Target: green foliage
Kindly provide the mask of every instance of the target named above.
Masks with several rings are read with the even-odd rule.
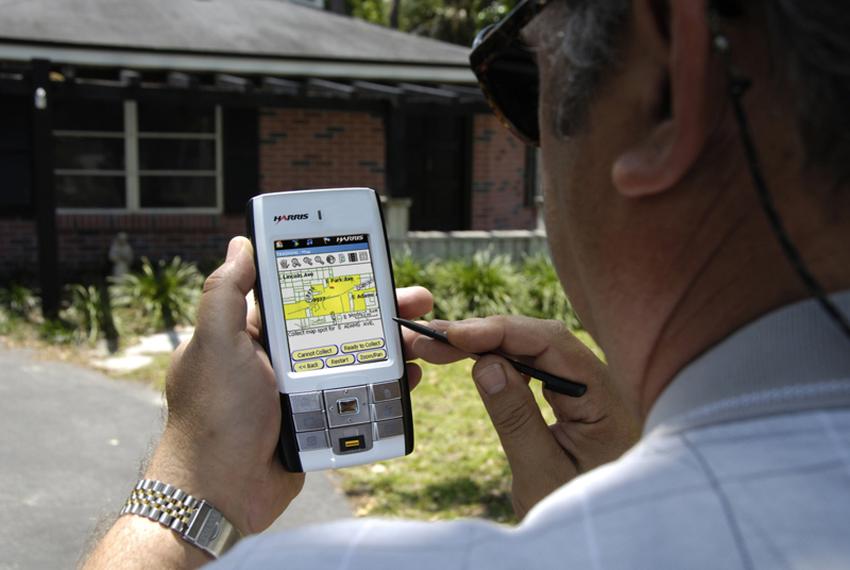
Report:
[[[529,301],[525,308],[524,314],[531,317],[561,320],[573,331],[582,327],[568,299],[563,291],[560,280],[548,256],[542,255],[536,255],[526,259],[522,265],[521,270],[523,278],[523,285],[529,294]]]
[[[517,272],[507,257],[495,256],[486,250],[478,252],[470,259],[451,260],[434,265],[430,272],[434,274],[434,284],[432,288],[435,298],[435,317],[452,320],[475,316],[485,316],[497,314],[521,313],[525,305],[526,293],[521,283]]]
[[[28,321],[33,321],[37,312],[39,303],[38,298],[29,288],[18,284],[12,284],[5,288],[0,288],[0,307],[6,313],[7,317],[22,319]]]
[[[405,254],[397,258],[393,259],[393,271],[395,282],[397,287],[405,287],[417,285],[432,289],[434,285],[434,276],[429,271],[429,266],[419,262],[412,257],[409,252],[405,252]]]
[[[558,276],[547,256],[541,255],[530,257],[520,264],[513,263],[506,257],[492,255],[489,251],[477,252],[472,258],[421,263],[406,254],[394,261],[394,271],[397,287],[420,285],[432,291],[435,299],[434,318],[451,320],[500,314],[519,314],[546,319],[557,319],[563,321],[573,330],[580,329],[580,324],[562,289]]]
[[[93,285],[74,284],[67,287],[70,297],[70,305],[66,312],[66,318],[77,324],[78,335],[81,341],[93,343],[104,333],[109,325],[104,299],[99,288]]]
[[[470,46],[478,30],[499,20],[507,14],[515,2],[505,0],[397,0],[399,4],[399,28],[402,30],[466,46]],[[392,8],[393,0],[348,0],[349,12],[354,16],[377,24],[388,25]]]
[[[148,328],[156,330],[171,328],[178,324],[191,323],[194,319],[196,306],[200,295],[203,277],[194,264],[183,262],[180,257],[174,257],[169,263],[162,259],[155,264],[146,258],[142,259],[141,272],[128,274],[116,280],[112,288],[112,294],[115,305],[122,308],[137,311]]]
[[[388,25],[389,9],[387,3],[381,0],[349,0],[348,5],[348,9],[352,16],[373,23],[384,25]]]
[[[511,3],[503,0],[410,0],[401,4],[400,21],[402,30],[470,47],[478,30],[499,20],[509,12]]]
[[[77,329],[70,323],[61,319],[51,319],[41,322],[38,326],[38,337],[43,341],[52,345],[74,343],[78,338]]]

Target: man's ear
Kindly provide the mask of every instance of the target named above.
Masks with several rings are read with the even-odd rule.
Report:
[[[612,169],[613,183],[621,194],[628,197],[638,197],[660,193],[672,187],[685,176],[697,160],[702,151],[708,136],[710,111],[708,106],[710,45],[706,0],[671,0],[667,3],[654,0],[635,0],[633,5],[635,29],[633,50],[649,45],[651,50],[666,50],[666,53],[646,54],[654,60],[661,60],[666,68],[659,71],[663,79],[652,84],[654,104],[646,109],[648,129],[643,137],[619,156]],[[663,15],[658,12],[660,3],[666,4]]]

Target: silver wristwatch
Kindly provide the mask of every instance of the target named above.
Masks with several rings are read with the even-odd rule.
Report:
[[[228,550],[242,538],[242,534],[214,507],[204,500],[200,500],[173,486],[156,480],[142,479],[137,484],[121,511],[120,515],[131,514],[145,517],[177,532],[183,539],[217,558]]]

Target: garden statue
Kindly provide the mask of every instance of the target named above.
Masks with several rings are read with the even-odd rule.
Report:
[[[112,242],[110,246],[108,257],[112,265],[111,275],[115,278],[119,278],[128,273],[131,264],[133,260],[134,252],[128,240],[128,235],[124,232],[119,232]]]

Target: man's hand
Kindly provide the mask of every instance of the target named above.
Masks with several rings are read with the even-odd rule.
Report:
[[[285,472],[276,455],[281,419],[278,388],[268,357],[259,343],[261,323],[255,307],[249,307],[245,297],[254,286],[255,272],[251,242],[241,237],[230,241],[226,261],[206,281],[199,309],[196,329],[192,339],[177,349],[173,358],[166,385],[168,416],[165,430],[144,477],[165,481],[215,505],[243,534],[261,532],[274,521],[302,488],[305,475]],[[89,558],[85,568],[148,567],[153,559],[159,568],[196,567],[209,559],[200,550],[179,539],[172,531],[139,517],[124,516],[116,522]],[[433,303],[430,293],[422,287],[397,290],[400,314],[408,318],[416,318],[430,311]],[[407,365],[411,384],[417,383],[422,373],[416,365]],[[134,482],[128,482],[128,494]]]
[[[256,281],[252,247],[246,238],[236,238],[230,242],[226,262],[207,278],[199,307],[196,330],[191,340],[178,348],[173,358],[166,384],[168,416],[165,432],[145,476],[172,484],[212,503],[243,533],[258,533],[270,525],[302,488],[304,475],[286,472],[276,457],[281,417],[279,398],[274,374],[267,356],[259,343],[259,323],[254,309],[249,314],[246,297]]]
[[[186,346],[178,350],[173,360],[166,387],[169,410],[166,430],[147,475],[180,486],[197,496],[205,498],[222,511],[243,533],[261,532],[274,521],[302,488],[304,475],[287,473],[276,456],[281,418],[278,390],[268,357],[259,343],[261,326],[256,307],[248,308],[245,298],[256,281],[252,246],[246,238],[235,238],[230,245],[226,262],[207,279],[199,310],[195,334]],[[431,311],[432,297],[424,288],[411,288],[398,291],[400,313],[414,318]],[[418,367],[408,366],[410,378],[415,385],[421,375]]]
[[[636,442],[639,436],[639,422],[624,406],[608,375],[607,367],[560,322],[518,317],[499,316],[456,322],[434,321],[431,326],[446,331],[451,342],[459,350],[425,337],[405,331],[408,352],[429,362],[441,364],[465,358],[471,353],[499,350],[518,357],[529,364],[546,371],[588,384],[587,394],[580,398],[573,398],[544,390],[545,397],[555,413],[556,421],[551,427],[547,425],[525,377],[498,356],[484,356],[473,366],[473,378],[500,439],[513,473],[513,503],[517,515],[522,517],[540,500],[577,475],[618,457]]]

